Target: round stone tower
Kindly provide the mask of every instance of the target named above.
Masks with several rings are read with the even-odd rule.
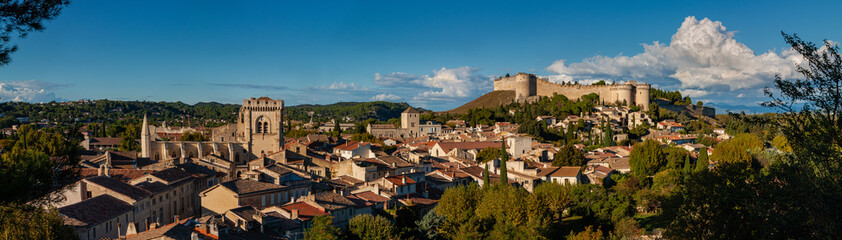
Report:
[[[515,81],[514,85],[516,97],[517,101],[525,101],[528,97],[537,95],[537,86],[536,79],[535,75],[524,73],[517,73],[515,77]]]
[[[610,96],[606,99],[606,103],[620,103],[620,104],[624,103],[628,105],[633,105],[633,90],[631,85],[625,84],[610,85],[610,92],[611,92]]]
[[[650,85],[645,83],[636,83],[635,85],[634,83],[635,89],[635,105],[639,106],[642,110],[647,111],[650,103],[649,100]]]

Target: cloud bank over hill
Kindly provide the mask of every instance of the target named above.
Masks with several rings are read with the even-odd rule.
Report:
[[[763,100],[762,87],[771,86],[776,73],[785,79],[798,77],[793,66],[802,62],[801,56],[789,48],[778,53],[771,51],[756,55],[749,47],[735,39],[735,32],[727,31],[723,23],[706,18],[699,20],[692,16],[688,16],[672,37],[669,45],[662,43],[642,44],[644,51],[638,55],[608,57],[599,55],[585,59],[580,62],[569,63],[564,59],[556,61],[545,70],[555,74],[548,77],[553,81],[583,81],[590,82],[598,80],[615,81],[640,80],[668,90],[677,90],[698,100],[729,104],[754,104]]]
[[[17,101],[41,103],[53,101],[62,101],[65,99],[57,98],[53,90],[60,88],[70,86],[66,84],[59,84],[39,81],[37,80],[27,80],[25,81],[16,81],[0,82],[0,101]]]
[[[496,76],[485,76],[478,73],[480,69],[466,66],[455,68],[449,68],[443,67],[437,70],[434,70],[432,75],[420,75],[398,72],[387,74],[375,73],[374,83],[387,92],[376,96],[372,98],[391,100],[383,98],[387,94],[396,97],[404,98],[414,105],[418,105],[426,108],[431,107],[438,109],[443,105],[450,106],[454,104],[460,104],[466,100],[470,100],[492,90],[492,79]]]

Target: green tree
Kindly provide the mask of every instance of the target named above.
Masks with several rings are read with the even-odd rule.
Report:
[[[768,177],[759,179],[764,189],[770,189],[768,193],[762,195],[761,199],[771,199],[761,209],[774,209],[778,211],[761,211],[769,215],[769,219],[780,219],[763,224],[771,226],[766,232],[780,236],[794,236],[790,238],[820,238],[819,236],[842,236],[842,210],[838,207],[838,201],[826,199],[842,199],[842,137],[842,121],[840,117],[842,111],[842,57],[840,57],[838,44],[825,40],[823,45],[818,46],[813,43],[804,41],[797,36],[782,33],[785,40],[803,59],[802,63],[796,66],[796,71],[802,75],[801,79],[776,77],[774,85],[778,92],[766,88],[765,93],[771,99],[762,105],[773,108],[779,112],[771,122],[772,126],[780,130],[792,146],[792,154],[786,154],[782,161],[769,167]]]
[[[55,132],[49,132],[45,130],[36,130],[30,125],[25,125],[20,127],[13,137],[15,140],[10,150],[2,154],[2,161],[0,161],[0,183],[0,203],[7,202],[27,202],[38,199],[54,189],[56,185],[62,186],[76,181],[76,172],[67,170],[77,165],[79,160],[78,153],[80,148],[77,141],[72,141],[65,138],[63,133]]]
[[[693,166],[691,165],[690,156],[689,154],[685,156],[685,161],[684,161],[682,173],[686,176],[692,173]]]
[[[374,143],[378,143],[381,141],[374,136],[369,133],[365,133],[359,134],[361,133],[356,133],[352,135],[351,140],[352,141],[365,142]]]
[[[126,131],[121,134],[121,140],[120,151],[136,151],[140,150],[140,145],[137,139],[140,138],[139,126],[132,124],[126,126]]]
[[[694,172],[700,172],[705,170],[708,169],[709,163],[708,153],[708,149],[703,147],[700,151],[699,156],[696,161],[696,166],[695,164]]]
[[[200,132],[185,132],[180,138],[181,141],[208,141],[208,139],[205,135]]]
[[[789,142],[784,135],[777,135],[773,140],[772,142],[773,146],[779,150],[787,153],[792,152],[792,147],[789,143]]]
[[[757,150],[763,147],[764,143],[760,138],[753,134],[744,133],[737,135],[733,138],[719,143],[714,149],[713,153],[710,157],[715,163],[728,162],[745,162],[752,163],[753,158],[749,151]]]
[[[579,232],[575,234],[572,231],[567,237],[568,240],[600,240],[604,239],[603,234],[603,232],[598,228],[593,230],[594,226],[589,226],[583,231]]]
[[[653,102],[649,105],[649,109],[647,113],[648,116],[655,121],[660,121],[660,109],[658,104]]]
[[[311,227],[305,231],[305,239],[312,240],[334,240],[339,239],[339,235],[340,233],[339,229],[334,226],[332,221],[333,217],[328,215],[314,217],[311,221]]]
[[[435,209],[435,213],[444,217],[443,224],[440,225],[440,232],[450,238],[459,235],[467,237],[473,236],[481,238],[483,235],[484,228],[480,221],[476,217],[475,210],[478,203],[482,197],[482,190],[475,184],[459,186],[448,188],[442,196],[437,207]]]
[[[546,204],[547,209],[551,215],[552,218],[561,219],[567,209],[571,205],[572,201],[570,185],[556,184],[549,183],[547,184],[540,184],[533,189],[533,193],[538,202]]]
[[[441,215],[436,214],[436,210],[434,209],[423,216],[420,220],[416,221],[416,225],[418,226],[418,230],[425,239],[436,240],[442,239],[440,227],[444,224],[445,218]]]
[[[65,225],[64,218],[54,209],[45,209],[24,204],[12,203],[10,204],[0,204],[0,239],[4,240],[25,239],[78,239],[75,230],[71,227]]]
[[[683,186],[678,191],[674,198],[667,201],[664,206],[663,212],[666,219],[672,219],[665,234],[671,239],[759,239],[758,230],[759,222],[753,217],[760,216],[753,211],[757,210],[753,204],[757,199],[752,187],[753,183],[747,181],[753,174],[744,162],[726,163],[717,166],[713,171],[708,171],[692,174]]]
[[[643,123],[643,124],[635,126],[634,128],[629,130],[629,137],[634,139],[638,139],[648,134],[649,134],[649,130],[651,126],[650,127],[647,123]]]
[[[353,239],[368,240],[372,240],[389,239],[394,237],[396,233],[396,228],[389,220],[381,216],[376,216],[368,214],[359,214],[350,219],[348,228],[349,234],[355,238]]]
[[[565,144],[560,150],[554,157],[553,166],[584,166],[586,162],[583,152],[571,144]]]
[[[4,1],[0,2],[0,34],[0,67],[4,66],[11,61],[10,55],[17,50],[17,45],[9,43],[14,39],[19,39],[27,37],[28,33],[35,31],[41,31],[45,29],[44,22],[52,19],[59,15],[61,11],[69,2],[64,0],[33,0],[29,1]]]
[[[499,183],[508,185],[507,168],[507,162],[509,158],[508,154],[506,150],[505,139],[502,140],[500,152],[501,150],[500,157],[500,179]]]
[[[486,163],[482,173],[483,177],[483,182],[484,186],[490,186],[491,182],[490,181],[490,174],[488,169],[489,167],[487,163]]]
[[[667,146],[662,148],[666,158],[668,168],[677,169],[681,169],[682,165],[685,160],[685,158],[689,157],[690,153],[686,150],[680,147],[672,146]]]
[[[523,123],[518,126],[518,133],[523,133],[528,134],[536,138],[542,139],[545,135],[547,126],[542,122],[535,121],[535,119],[527,118],[530,119]]]
[[[606,122],[604,125],[603,130],[604,138],[602,142],[604,146],[614,146],[616,145],[613,139],[613,131],[610,125],[610,123]]]
[[[334,121],[334,126],[333,131],[336,132],[342,132],[341,128],[338,121]]]
[[[653,175],[666,165],[666,159],[659,143],[653,140],[647,140],[643,142],[636,144],[630,154],[629,162],[632,172],[632,174],[639,178],[643,178]]]
[[[489,161],[491,160],[498,159],[501,155],[501,150],[498,148],[494,147],[490,147],[481,150],[477,153],[476,160],[476,161],[480,163],[484,163]]]

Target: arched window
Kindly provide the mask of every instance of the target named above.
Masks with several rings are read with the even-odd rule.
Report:
[[[255,128],[255,133],[269,133],[269,124],[267,119],[262,116],[259,116],[255,122],[256,127]]]

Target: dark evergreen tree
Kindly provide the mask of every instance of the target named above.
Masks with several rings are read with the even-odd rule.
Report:
[[[499,182],[503,184],[507,184],[508,178],[507,171],[507,167],[506,165],[509,158],[508,154],[506,150],[505,138],[504,138],[501,144],[501,148],[500,167],[500,180]]]

